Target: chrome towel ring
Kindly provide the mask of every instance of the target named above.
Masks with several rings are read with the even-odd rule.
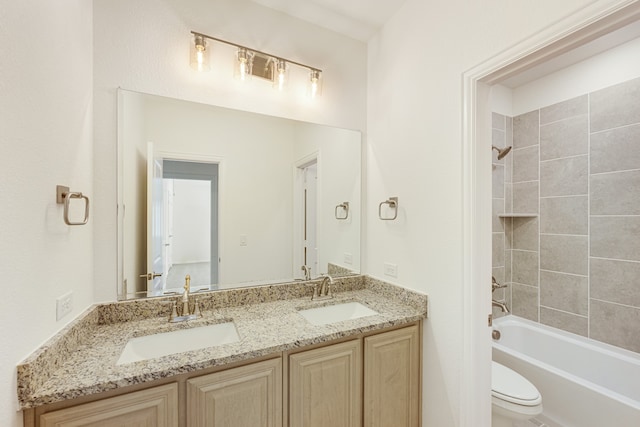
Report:
[[[84,195],[80,192],[70,192],[69,187],[58,185],[56,187],[56,203],[64,205],[64,213],[63,217],[64,221],[67,225],[83,225],[87,224],[89,217],[89,212],[90,202],[88,197]],[[71,202],[71,199],[79,199],[84,200],[85,206],[84,217],[82,221],[76,222],[69,220],[69,206]]]
[[[349,202],[343,202],[335,207],[335,218],[338,220],[345,220],[348,218],[349,214]],[[339,211],[342,209],[344,211],[343,216],[342,214],[341,216]]]
[[[384,220],[394,220],[397,218],[398,212],[398,197],[391,197],[387,199],[387,200],[380,203],[378,211],[379,219]],[[393,212],[393,216],[391,217],[383,217],[382,214],[382,209],[383,205],[388,205],[391,210],[392,208]]]

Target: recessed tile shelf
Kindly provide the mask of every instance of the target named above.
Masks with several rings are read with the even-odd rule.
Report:
[[[538,217],[538,213],[503,213],[498,215],[499,218],[531,218]]]

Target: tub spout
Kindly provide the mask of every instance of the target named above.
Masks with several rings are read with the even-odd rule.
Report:
[[[500,308],[503,313],[508,314],[509,314],[509,310],[506,304],[506,302],[503,302],[492,299],[492,306],[495,306]]]

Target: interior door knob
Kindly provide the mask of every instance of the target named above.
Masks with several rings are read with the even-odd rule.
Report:
[[[162,274],[160,273],[145,273],[147,274],[142,274],[138,277],[145,278],[149,281],[153,280],[154,278],[162,276]]]

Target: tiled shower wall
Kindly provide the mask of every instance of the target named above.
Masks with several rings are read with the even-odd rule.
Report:
[[[621,347],[640,352],[640,78],[511,118],[493,113],[493,145],[500,147],[512,145],[514,149],[499,162],[494,151],[493,178],[493,273],[497,280],[509,286],[494,293],[494,298],[506,301],[513,314]],[[494,309],[495,316],[501,311]]]

